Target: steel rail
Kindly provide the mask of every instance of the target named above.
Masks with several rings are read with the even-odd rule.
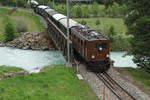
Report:
[[[122,87],[106,72],[102,73],[101,74],[99,73],[95,73],[98,78],[112,91],[117,97],[119,100],[125,100],[121,97],[121,93],[120,96],[117,92],[117,90],[121,89],[121,91],[122,91],[131,98],[131,99],[136,100],[135,97],[134,97]]]
[[[103,76],[97,73],[96,75],[108,88],[116,95],[119,100],[122,100],[120,96],[118,96],[120,95],[116,93],[114,89],[111,88],[107,82],[106,83],[104,78],[101,77]]]
[[[104,75],[112,81],[120,88],[129,96],[134,100],[136,100],[135,97],[134,97],[121,86],[110,76],[107,72],[104,72]]]

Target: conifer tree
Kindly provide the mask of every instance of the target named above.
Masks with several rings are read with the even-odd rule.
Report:
[[[133,36],[131,40],[131,44],[132,48],[131,47],[130,54],[132,54],[134,57],[134,61],[140,68],[144,68],[145,69],[149,72],[150,72],[150,0],[130,0],[128,10],[128,14],[126,19],[125,22],[128,28],[128,32],[127,33]]]
[[[13,23],[8,22],[5,27],[5,37],[6,43],[8,41],[12,41],[15,37],[16,30],[15,29],[13,25],[11,24]]]

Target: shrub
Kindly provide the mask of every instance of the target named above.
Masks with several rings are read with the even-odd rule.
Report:
[[[27,25],[22,21],[17,21],[16,26],[16,31],[19,33],[23,32],[27,32],[28,30]]]
[[[8,22],[5,27],[5,40],[8,41],[12,41],[15,37],[16,30],[15,29],[12,23]]]
[[[82,25],[86,25],[87,24],[85,20],[82,20],[81,23]]]
[[[100,25],[100,23],[99,19],[97,19],[95,25],[96,23],[96,26]]]

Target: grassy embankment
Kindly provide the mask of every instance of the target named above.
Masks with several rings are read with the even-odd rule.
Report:
[[[89,87],[87,83],[84,81],[79,81],[76,76],[75,77],[74,71],[72,68],[68,68],[64,66],[50,66],[52,67],[47,67],[41,72],[37,74],[30,74],[17,76],[10,78],[5,79],[0,81],[0,100],[28,100],[26,99],[31,100],[99,100]]]
[[[10,10],[4,8],[0,8],[0,40],[3,40],[4,39],[4,35],[5,31],[4,28],[8,20],[8,19],[12,21],[10,22],[12,22],[14,26],[20,25],[20,23],[25,25],[27,27],[27,31],[32,32],[32,31],[41,30],[43,29],[43,26],[41,22],[40,23],[40,18],[36,16],[31,13],[30,13],[23,11],[17,11],[12,14],[13,15],[8,15],[8,13]]]
[[[137,69],[131,68],[125,68],[125,70],[126,70],[137,80],[142,82],[143,83],[142,86],[144,88],[148,88],[149,92],[150,90],[150,73],[149,73],[142,69],[138,69],[137,67]]]
[[[114,26],[114,31],[119,34],[116,35],[125,35],[125,33],[127,30],[126,26],[125,26],[123,21],[122,18],[110,18],[100,17],[98,18],[74,18],[75,21],[76,19],[76,21],[81,23],[83,20],[87,23],[87,26],[89,26],[93,29],[103,31],[101,32],[107,32],[109,27],[112,26]],[[100,24],[98,25],[96,25],[96,21],[99,20]],[[103,33],[105,34],[107,33]]]
[[[13,71],[14,72],[22,70],[21,68],[13,67],[1,66],[0,67],[0,76],[4,74],[4,73],[8,73]]]

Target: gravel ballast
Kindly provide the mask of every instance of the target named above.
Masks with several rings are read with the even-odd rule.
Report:
[[[83,77],[85,81],[86,80],[87,81],[92,89],[96,94],[99,98],[103,100],[104,98],[104,94],[105,96],[105,100],[118,100],[118,98],[105,86],[104,88],[104,83],[98,79],[98,77],[92,72],[87,71],[85,66],[84,64],[80,64],[79,67],[79,71]],[[122,78],[120,73],[116,71],[113,67],[111,67],[108,72],[117,83],[119,84],[125,89],[134,97],[137,99],[135,100],[149,100],[150,97],[136,86],[131,83],[128,81]],[[124,100],[126,100],[125,98]]]

